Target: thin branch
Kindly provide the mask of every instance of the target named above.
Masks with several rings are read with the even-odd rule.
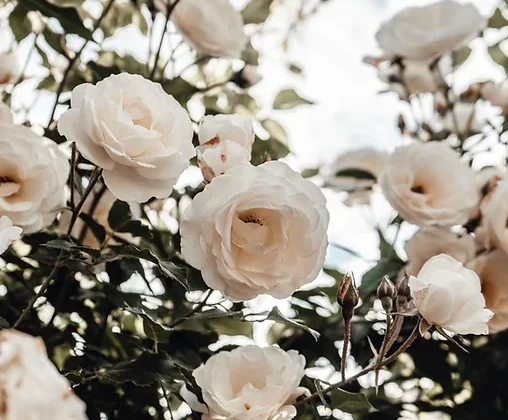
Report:
[[[204,299],[194,308],[181,318],[178,319],[169,324],[169,328],[172,328],[178,325],[183,322],[189,317],[196,313],[200,310],[206,305],[207,301],[210,297],[213,292],[213,289],[210,289],[207,293]]]
[[[60,97],[64,90],[67,80],[75,64],[81,55],[90,40],[99,28],[103,20],[106,16],[112,7],[115,0],[109,0],[108,4],[104,8],[101,15],[96,22],[93,29],[91,34],[90,39],[86,39],[82,47],[78,51],[72,58],[68,58],[69,62],[67,67],[64,73],[56,93],[56,97],[55,102],[50,115],[48,124],[46,129],[49,129],[53,121],[56,110],[58,106]]]
[[[76,143],[74,142],[73,141],[72,146],[71,164],[70,175],[70,182],[71,186],[70,199],[70,207],[73,212],[75,209],[75,178],[77,162],[77,152]]]
[[[351,332],[351,320],[349,319],[344,319],[344,341],[341,360],[341,377],[343,382],[346,378],[345,376],[348,348]]]

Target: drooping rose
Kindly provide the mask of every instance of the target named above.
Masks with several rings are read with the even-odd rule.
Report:
[[[58,209],[64,206],[64,189],[69,173],[69,163],[53,141],[40,136],[28,128],[7,123],[0,123],[0,216],[7,216],[15,225],[20,227],[27,233],[32,233],[47,227],[55,219]]]
[[[254,142],[254,130],[251,120],[240,115],[216,115],[204,117],[200,124],[198,137],[200,145],[197,149],[197,160],[206,181],[210,181],[216,176],[221,175],[234,166],[238,164],[249,163],[251,159],[252,146]]]
[[[239,58],[246,46],[248,40],[243,31],[244,22],[241,13],[232,6],[229,0],[183,0],[178,3],[172,13],[171,18],[182,37],[199,53],[216,57],[224,57]],[[162,13],[166,13],[169,0],[155,0],[155,5]]]
[[[442,254],[433,257],[424,264],[417,277],[410,276],[409,285],[414,303],[421,315],[430,325],[434,325],[448,331],[459,334],[488,334],[488,321],[493,317],[493,312],[486,308],[485,299],[481,292],[481,284],[478,275],[473,271],[466,268],[459,262],[449,255]]]
[[[480,196],[479,192],[475,187],[475,180],[474,173],[468,166],[461,162],[457,154],[447,146],[440,143],[433,142],[429,143],[417,143],[397,148],[388,159],[379,181],[385,196],[394,209],[398,211],[404,220],[417,225],[439,225],[448,226],[465,223],[469,218],[470,213],[479,202]]]
[[[194,200],[185,213],[181,224],[182,252],[187,262],[201,271],[204,280],[210,288],[218,290],[233,300],[249,300],[261,294],[268,294],[280,298],[288,297],[301,286],[315,279],[324,261],[327,244],[327,230],[329,215],[325,205],[325,199],[319,188],[291,169],[283,162],[271,161],[256,167],[249,165],[237,165],[221,176],[214,178]]]
[[[387,158],[387,154],[372,148],[360,148],[360,149],[349,151],[338,156],[336,160],[330,165],[324,168],[322,172],[326,186],[330,186],[339,191],[345,191],[349,193],[346,204],[368,204],[371,190],[376,183],[378,177],[382,171]]]
[[[432,257],[441,254],[445,254],[449,255],[458,261],[464,264],[472,260],[475,255],[475,242],[471,234],[460,236],[446,228],[440,227],[423,227],[417,231],[411,239],[406,243],[405,248],[409,262],[404,269],[407,275],[417,276],[420,270],[427,261]]]
[[[493,252],[481,254],[466,266],[477,273],[480,279],[482,293],[485,298],[487,308],[494,312],[494,316],[489,322],[489,333],[496,333],[508,328],[508,256],[503,250],[494,250]]]
[[[484,235],[485,246],[488,248],[499,247],[508,253],[508,179],[504,178],[501,181],[497,182],[488,195],[483,200],[480,207],[482,218],[482,224],[485,230]]]
[[[151,82],[141,76],[123,73],[118,75],[113,75],[99,82],[95,86],[87,83],[78,86],[73,90],[70,109],[61,116],[58,125],[59,132],[70,140],[76,142],[78,150],[84,157],[103,169],[104,181],[114,196],[123,201],[144,202],[153,197],[162,199],[169,196],[174,185],[194,154],[192,143],[193,128],[187,113],[173,97],[165,93],[160,84]]]
[[[11,52],[7,53],[0,53],[0,85],[7,84],[13,82],[18,75],[20,71],[19,64],[15,52]]]
[[[285,351],[276,347],[261,347],[250,345],[237,348],[229,352],[223,351],[215,354],[193,372],[197,385],[201,388],[203,399],[206,404],[199,404],[194,396],[184,389],[182,394],[194,411],[205,413],[202,418],[212,420],[232,419],[239,420],[286,420],[293,419],[297,413],[296,409],[293,405],[298,397],[309,394],[309,390],[298,386],[304,376],[305,358],[294,350]]]
[[[44,344],[41,338],[36,338],[15,330],[2,330],[0,334],[0,407],[0,420],[19,420],[23,419],[38,420],[86,420],[86,406],[73,392],[68,381],[62,376],[48,358]]]
[[[12,243],[19,239],[22,233],[22,229],[18,227],[13,225],[12,221],[6,216],[2,216],[0,219],[0,255],[4,253]]]
[[[436,58],[446,52],[453,50],[471,38],[479,31],[486,26],[487,21],[472,4],[461,4],[451,0],[443,0],[421,7],[410,7],[402,10],[388,21],[382,24],[376,35],[376,39],[380,47],[387,56],[397,56],[427,62]]]

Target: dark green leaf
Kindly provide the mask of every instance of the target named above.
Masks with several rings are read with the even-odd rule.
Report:
[[[319,168],[309,168],[302,171],[301,174],[303,178],[309,178],[317,175],[318,173],[319,175]]]
[[[275,99],[273,104],[273,108],[277,110],[286,110],[294,108],[300,105],[306,105],[314,103],[303,98],[293,89],[287,89],[278,93]]]
[[[265,22],[270,12],[270,7],[274,0],[251,0],[246,6],[242,12],[243,19],[246,24],[259,24]]]
[[[372,173],[358,169],[344,169],[346,170],[341,170],[336,173],[335,176],[338,177],[351,177],[357,179],[372,180],[376,181],[376,178]]]
[[[25,7],[19,1],[15,7],[12,11],[9,16],[9,25],[12,31],[17,42],[19,42],[28,36],[32,31],[31,24],[27,16],[27,11]]]
[[[369,411],[373,409],[367,398],[363,393],[353,393],[345,391],[339,388],[340,389],[334,389],[331,393],[332,401],[332,405],[334,409],[338,409],[345,412],[350,413],[356,413],[362,411]]]
[[[271,320],[280,323],[303,329],[304,330],[312,335],[316,341],[319,339],[320,334],[316,331],[294,319],[290,319],[283,315],[277,307],[274,307],[268,315],[265,320]]]
[[[146,335],[150,339],[158,343],[167,343],[171,335],[172,329],[169,328],[162,325],[156,321],[148,314],[143,310],[139,308],[127,307],[126,310],[141,317],[143,320],[143,328]]]
[[[111,229],[116,232],[130,233],[135,237],[141,237],[148,240],[152,238],[152,234],[148,226],[144,225],[141,221],[135,219],[131,212],[129,204],[117,199],[110,210],[108,217],[108,223]]]
[[[505,27],[508,23],[502,12],[500,8],[498,8],[490,18],[488,22],[488,27],[498,29]]]
[[[106,231],[104,227],[95,221],[95,219],[89,215],[85,213],[80,213],[80,216],[79,216],[90,230],[97,240],[99,244],[101,244],[105,241],[106,237]]]
[[[399,272],[405,264],[399,259],[381,259],[378,264],[364,274],[361,284],[359,287],[359,290],[363,298],[376,290],[380,282],[385,275],[392,279],[395,279]]]
[[[195,86],[191,84],[181,77],[179,77],[169,80],[164,80],[160,83],[165,92],[173,96],[179,103],[185,104],[198,90]]]

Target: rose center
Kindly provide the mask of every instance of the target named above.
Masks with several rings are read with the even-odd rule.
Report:
[[[2,175],[4,176],[0,176],[0,198],[8,197],[13,195],[15,194],[20,190],[21,186],[13,177],[6,175]]]
[[[240,217],[240,221],[241,220],[245,223],[253,223],[257,224],[261,226],[264,226],[265,223],[263,219],[256,216],[257,215],[252,214],[248,214]]]
[[[412,193],[413,192],[419,194],[425,194],[425,190],[423,186],[421,185],[416,185],[411,188]]]

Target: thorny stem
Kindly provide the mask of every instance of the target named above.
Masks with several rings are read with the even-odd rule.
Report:
[[[102,185],[100,189],[94,194],[92,202],[89,209],[88,210],[88,214],[92,217],[101,199],[107,188],[105,185]],[[83,242],[86,236],[88,229],[88,225],[84,224],[82,229],[78,238],[78,240],[81,244]],[[101,249],[102,251],[102,246]]]
[[[89,179],[89,183],[86,188],[80,200],[73,211],[70,223],[68,228],[66,234],[70,236],[73,228],[82,209],[87,198],[93,189],[100,177],[102,172],[102,169],[98,167],[95,167]]]
[[[198,305],[181,318],[178,319],[169,324],[169,328],[172,328],[178,325],[183,322],[189,317],[196,313],[200,310],[206,305],[207,301],[210,297],[213,292],[213,289],[210,289],[207,293],[205,297]]]
[[[175,0],[173,4],[167,6],[166,18],[163,31],[156,54],[152,70],[149,77],[152,81],[154,77],[156,72],[158,63],[160,56],[164,39],[167,31],[167,27],[173,11],[180,1],[181,0]]]
[[[351,320],[349,319],[344,319],[344,341],[341,360],[341,373],[342,381],[346,380],[345,374],[347,361],[347,357],[350,338],[351,332]]]
[[[350,377],[328,387],[323,389],[319,392],[314,393],[307,397],[297,402],[296,405],[300,405],[307,402],[319,397],[324,394],[332,391],[354,381],[375,369],[376,369],[377,363],[371,363],[366,367],[356,374]],[[389,364],[398,358],[402,353],[406,351],[419,335],[419,326],[420,322],[418,322],[415,327],[411,334],[401,346],[392,355],[382,361],[381,366],[385,366]]]
[[[46,129],[49,129],[53,121],[56,110],[58,106],[60,97],[63,92],[65,85],[70,74],[75,64],[80,57],[82,52],[88,44],[90,40],[99,28],[103,20],[106,16],[110,10],[115,0],[109,0],[108,4],[104,8],[101,15],[96,22],[93,29],[91,34],[90,39],[86,39],[82,47],[78,51],[72,58],[68,58],[69,62],[67,67],[64,73],[56,93],[56,97],[55,102],[50,115],[48,124]]]

